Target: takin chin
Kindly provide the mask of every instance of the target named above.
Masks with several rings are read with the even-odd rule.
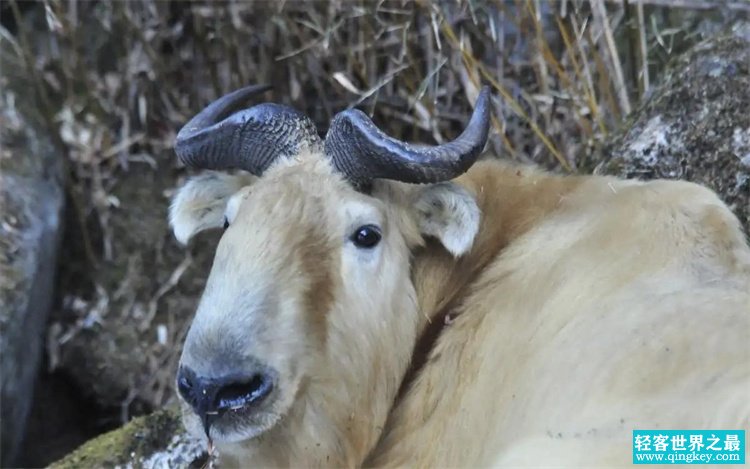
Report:
[[[237,174],[208,172],[187,182],[175,195],[169,219],[181,243],[200,230],[224,227],[207,284],[185,342],[177,377],[186,428],[216,444],[223,466],[406,466],[421,467],[534,466],[631,466],[632,429],[748,429],[750,417],[750,250],[736,218],[712,191],[688,182],[622,180],[610,177],[555,175],[493,159],[477,161],[488,136],[490,96],[483,88],[465,131],[456,140],[435,147],[415,147],[387,136],[361,111],[347,110],[335,116],[323,141],[309,118],[290,107],[268,103],[242,109],[240,105],[267,86],[240,89],[210,104],[179,132],[175,151],[187,166],[212,170],[241,169]]]

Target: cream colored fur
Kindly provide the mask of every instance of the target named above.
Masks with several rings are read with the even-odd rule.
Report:
[[[711,191],[683,182],[627,182],[606,178],[571,179],[570,187],[557,186],[561,179],[538,174],[518,175],[499,164],[487,163],[475,168],[462,182],[472,189],[487,192],[488,188],[477,175],[490,171],[498,181],[491,191],[503,194],[480,205],[486,218],[483,223],[511,227],[529,216],[517,234],[499,245],[478,242],[474,250],[492,249],[496,255],[468,286],[452,313],[459,315],[440,337],[424,369],[392,412],[381,443],[373,450],[366,465],[424,467],[596,467],[631,466],[632,429],[748,429],[750,418],[750,252],[736,219]],[[441,290],[440,279],[431,279],[430,291]],[[528,193],[514,191],[516,185],[526,186]],[[547,206],[549,196],[558,201]]]
[[[253,182],[255,178],[251,175],[247,174],[230,175],[217,172],[205,172],[199,176],[192,178],[177,192],[173,201],[170,212],[170,223],[179,242],[185,244],[196,232],[222,226],[225,214],[230,197]],[[234,205],[232,211],[236,212]]]
[[[226,429],[216,427],[210,431],[226,466],[245,466],[249,459],[263,466],[356,466],[377,442],[410,359],[419,320],[415,292],[409,281],[409,249],[423,242],[417,228],[419,218],[403,216],[399,208],[358,193],[316,155],[301,155],[298,159],[280,162],[259,180],[233,194],[217,186],[228,183],[235,190],[242,181],[238,175],[230,181],[213,178],[187,182],[174,199],[171,218],[175,231],[186,240],[202,229],[221,226],[226,218],[230,225],[219,244],[208,283],[185,344],[181,362],[205,377],[242,372],[242,357],[251,357],[280,372],[275,401],[241,425]],[[425,197],[444,202],[445,206],[423,207],[420,213],[438,221],[467,204],[476,211],[474,200],[450,184],[400,196],[410,203],[419,203]],[[354,247],[348,237],[361,225],[375,224],[382,228],[383,240],[376,248],[365,250]],[[452,239],[450,219],[431,229],[431,233],[451,244],[454,249],[468,248],[471,240]],[[204,433],[195,415],[185,408],[185,426],[196,435]],[[477,225],[465,213],[461,218],[468,226]],[[463,204],[456,204],[452,199],[463,196]]]
[[[379,181],[370,197],[353,191],[315,154],[277,165],[240,195],[230,228],[222,239],[183,357],[211,372],[211,351],[229,344],[282,370],[285,402],[265,425],[249,422],[263,434],[235,444],[216,435],[224,464],[246,466],[382,466],[451,467],[630,466],[632,428],[748,429],[750,420],[750,249],[735,217],[712,192],[690,183],[657,181],[646,183],[599,177],[562,177],[494,161],[480,162],[455,184],[416,186]],[[312,230],[323,239],[332,279],[332,298],[321,312],[304,305],[311,272],[300,259],[309,245],[296,234]],[[418,336],[448,313],[458,317],[444,329],[406,392],[395,400]],[[223,216],[190,218],[190,208],[208,205],[192,198],[203,191],[183,189],[172,207],[175,230],[185,240],[197,230],[223,224]],[[373,219],[384,225],[383,249],[373,256],[363,255],[346,242],[346,232]],[[252,301],[237,309],[237,298],[288,298],[270,314],[259,315]],[[229,204],[229,190],[214,188],[204,192],[224,195],[210,207]],[[187,426],[195,431],[194,417],[186,411]]]

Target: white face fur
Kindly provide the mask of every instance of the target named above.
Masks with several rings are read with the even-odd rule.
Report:
[[[207,173],[189,181],[176,193],[169,215],[177,239],[184,243],[201,230],[229,225],[219,243],[209,279],[184,346],[181,365],[202,378],[217,380],[229,376],[246,376],[263,369],[272,382],[272,390],[261,401],[222,412],[213,419],[209,433],[216,442],[243,442],[278,427],[283,418],[287,430],[303,424],[294,418],[310,420],[310,402],[328,401],[331,405],[314,407],[322,418],[335,421],[337,413],[348,415],[364,406],[372,407],[374,425],[383,420],[410,359],[416,335],[417,309],[410,273],[410,251],[423,243],[425,234],[439,239],[448,251],[457,257],[470,249],[479,226],[479,213],[472,195],[456,184],[444,183],[427,186],[413,186],[385,181],[376,183],[370,196],[356,191],[315,154],[277,163],[261,177]],[[197,415],[186,407],[185,422],[190,431],[202,435],[205,429]]]

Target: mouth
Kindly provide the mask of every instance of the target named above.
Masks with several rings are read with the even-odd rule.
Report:
[[[257,374],[249,383],[245,383],[226,386],[221,389],[210,404],[204,400],[196,409],[198,414],[201,419],[205,433],[208,437],[211,426],[222,420],[232,422],[233,419],[241,418],[259,407],[270,407],[269,403],[265,402],[274,386],[271,379],[263,379]]]
[[[183,402],[182,409],[184,425],[190,433],[200,438],[207,438],[209,442],[222,443],[233,443],[258,437],[275,426],[282,416],[276,412],[259,410],[256,406],[239,406],[216,412],[207,413],[202,419],[187,405]]]
[[[277,403],[280,393],[276,391],[278,379],[275,370],[254,366],[252,373],[242,373],[228,374],[218,377],[197,375],[190,367],[180,366],[177,375],[177,393],[183,404],[183,420],[187,429],[196,436],[204,437],[209,441],[237,441],[255,437],[267,430],[278,420]]]

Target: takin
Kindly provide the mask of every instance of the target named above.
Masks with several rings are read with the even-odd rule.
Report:
[[[308,117],[287,106],[268,103],[243,108],[242,103],[268,87],[253,86],[223,96],[194,117],[177,135],[176,153],[187,166],[211,170],[241,169],[237,173],[210,171],[192,178],[176,193],[169,214],[176,238],[184,243],[201,230],[224,227],[207,283],[184,345],[177,377],[186,428],[217,446],[222,466],[354,467],[359,466],[464,467],[629,466],[632,461],[632,429],[748,429],[750,415],[750,248],[736,217],[712,191],[689,182],[622,180],[610,177],[553,175],[534,168],[479,157],[488,137],[490,96],[483,88],[466,129],[456,140],[433,147],[412,146],[385,135],[359,110],[347,110],[335,116],[323,140]]]

